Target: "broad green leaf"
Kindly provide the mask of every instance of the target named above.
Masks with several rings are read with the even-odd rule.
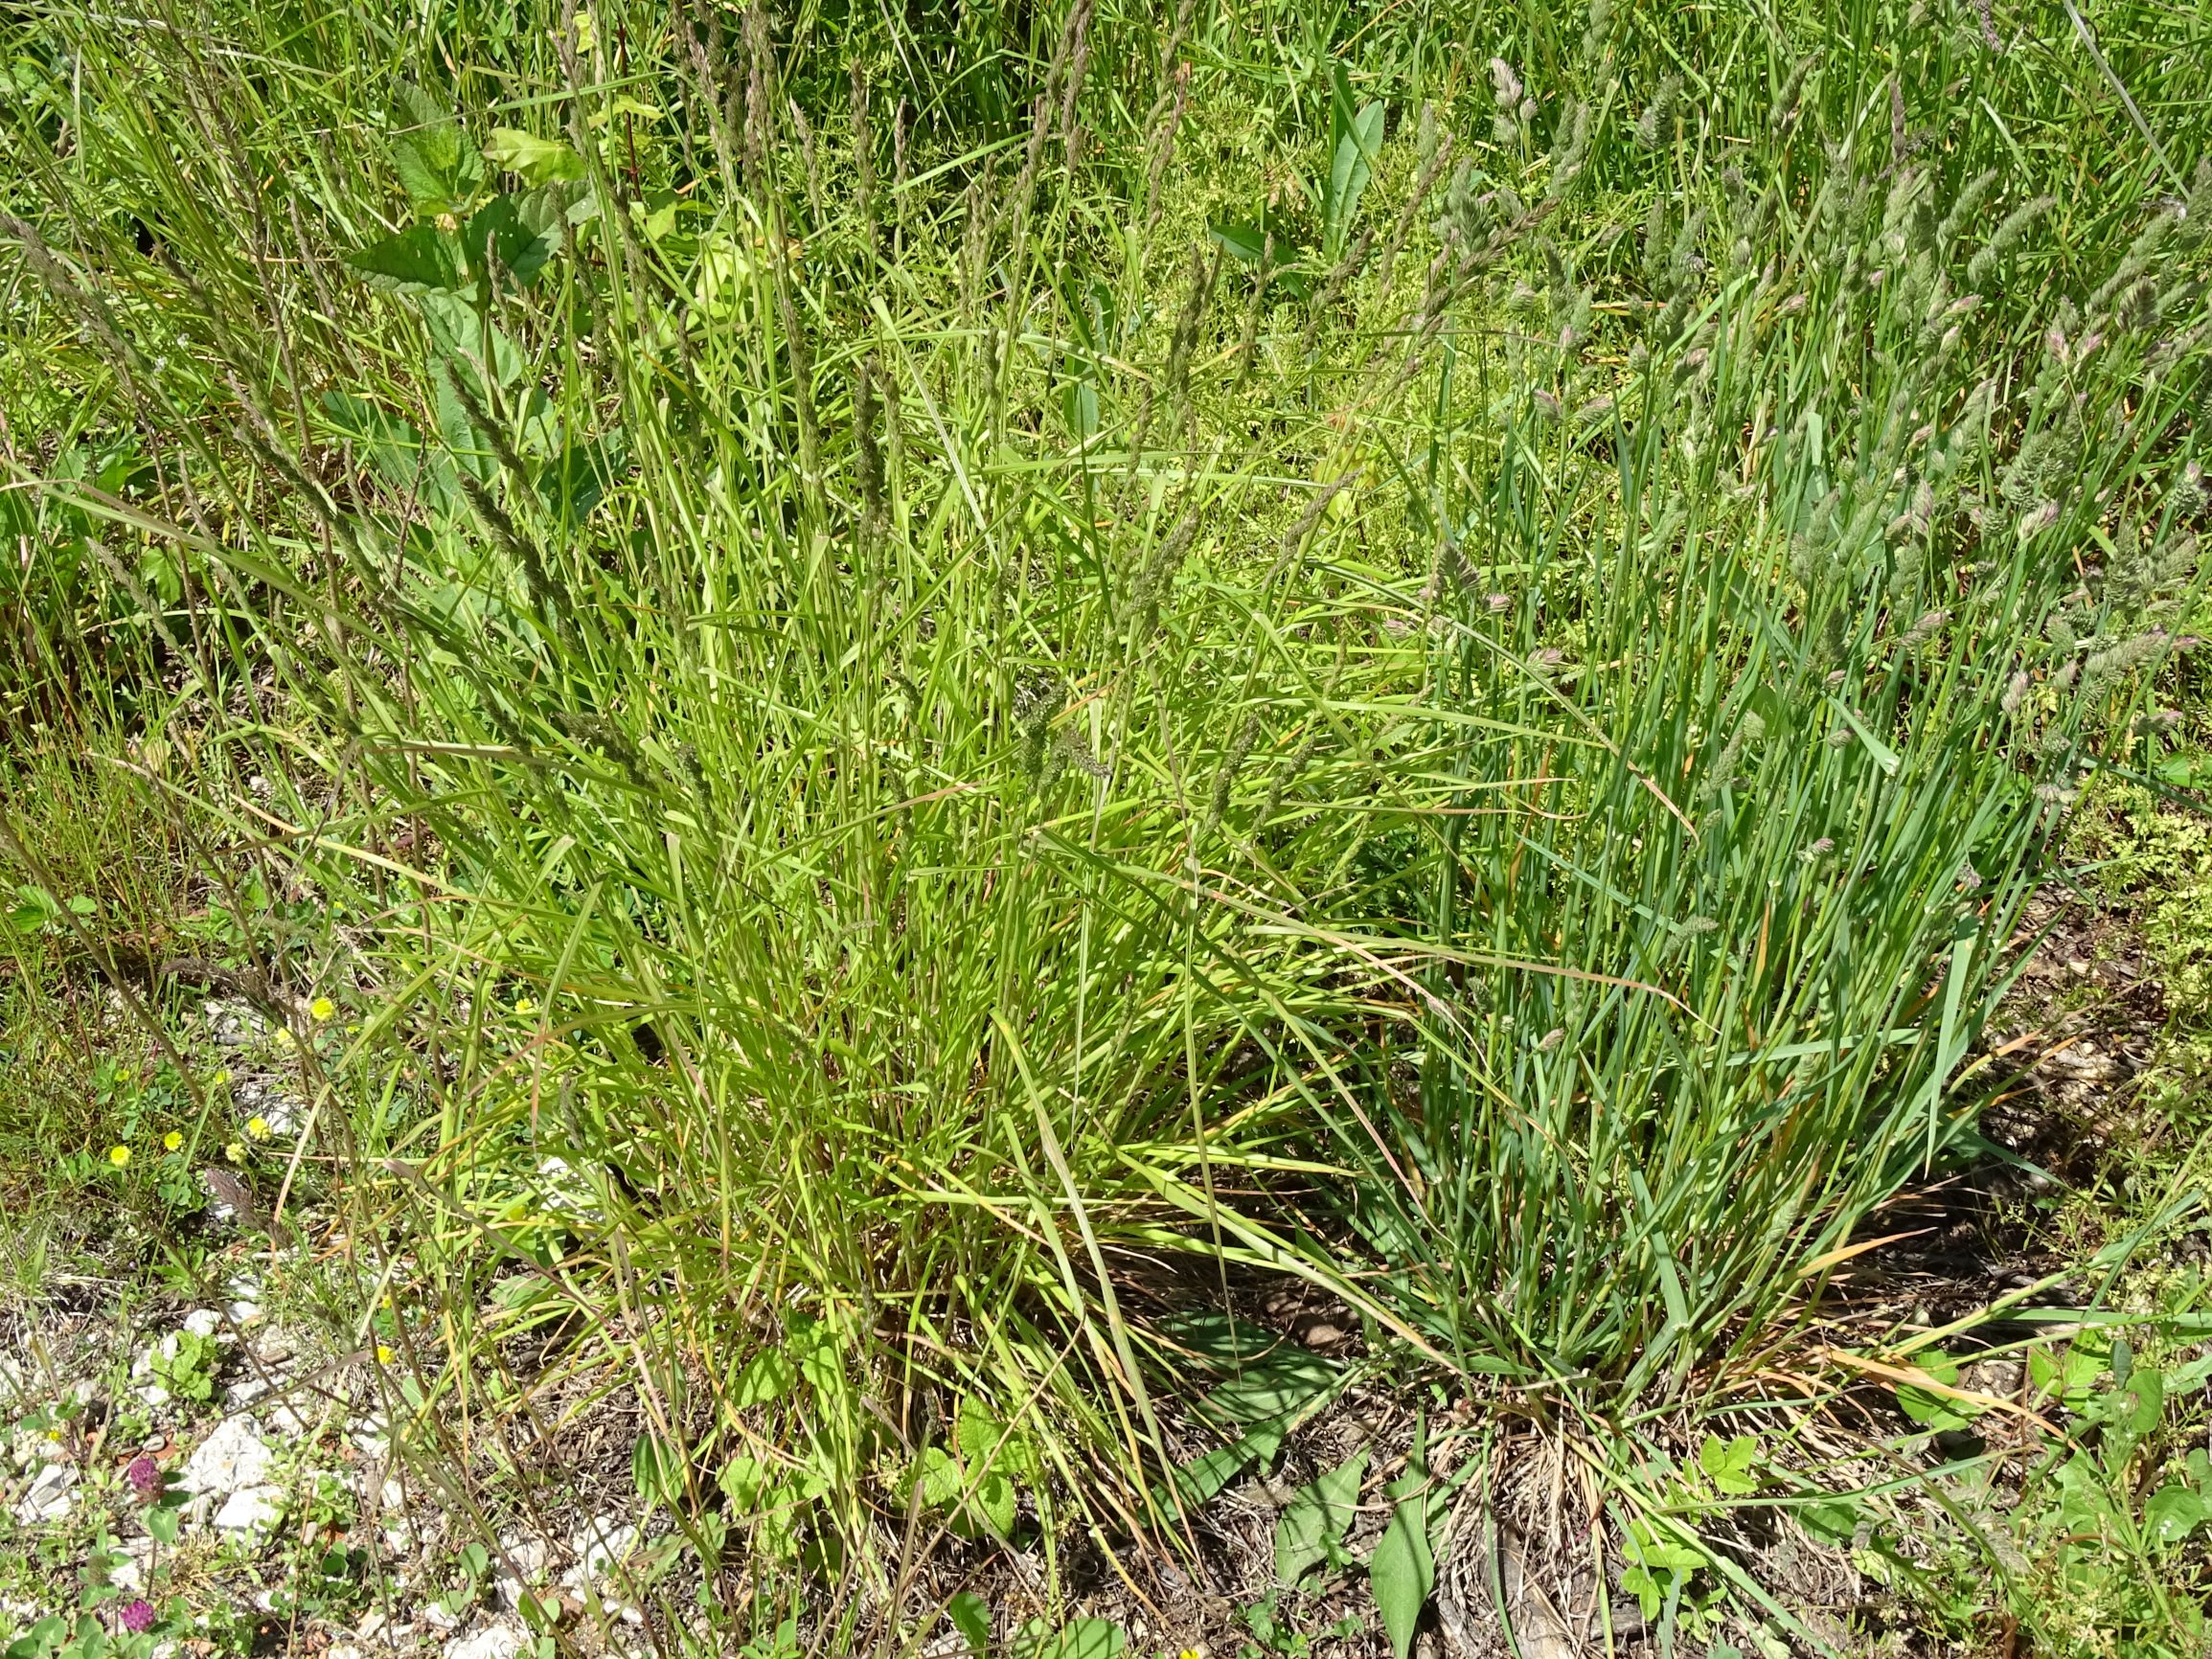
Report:
[[[462,242],[470,271],[481,281],[488,275],[490,263],[495,259],[508,280],[526,286],[540,273],[558,247],[558,236],[549,229],[525,223],[517,198],[500,194],[469,217],[462,233]]]
[[[946,1606],[947,1617],[969,1647],[972,1659],[984,1659],[990,1647],[991,1616],[989,1605],[982,1597],[970,1591],[960,1591],[952,1597]]]
[[[2207,1519],[2208,1508],[2204,1496],[2185,1486],[2171,1483],[2154,1493],[2144,1506],[2143,1517],[2145,1528],[2154,1540],[2161,1544],[2178,1543],[2189,1535]]]
[[[337,435],[354,444],[359,454],[395,491],[419,497],[437,506],[450,505],[452,495],[452,470],[443,456],[429,449],[422,433],[411,422],[364,398],[339,390],[323,394],[323,408]]]
[[[43,889],[33,884],[23,883],[15,888],[16,901],[10,913],[11,923],[18,932],[27,934],[35,932],[50,921],[57,920],[64,914],[63,907]]]
[[[1906,1417],[1925,1427],[1942,1431],[1963,1428],[1988,1408],[1908,1383],[1900,1383],[1894,1390],[1899,1406]],[[1932,1349],[1914,1354],[1912,1362],[1935,1381],[1951,1387],[1956,1385],[1961,1365],[1955,1357]]]
[[[2100,1330],[2088,1329],[2078,1332],[2061,1359],[2039,1348],[2030,1350],[2028,1360],[2030,1380],[2037,1392],[2057,1397],[2068,1409],[2080,1411],[2093,1397],[2095,1383],[2109,1364],[2111,1349],[2110,1337]]]
[[[1201,1420],[1216,1425],[1247,1425],[1292,1415],[1318,1402],[1340,1378],[1339,1367],[1318,1355],[1286,1343],[1265,1356],[1244,1362],[1242,1374],[1220,1386],[1198,1402],[1196,1409]]]
[[[459,252],[454,240],[432,224],[422,223],[346,256],[346,262],[377,284],[402,292],[451,290],[462,284]]]
[[[797,1358],[800,1375],[820,1398],[829,1398],[842,1395],[847,1383],[838,1329],[827,1321],[792,1320],[790,1345]]]
[[[1187,1504],[1204,1505],[1250,1464],[1271,1462],[1288,1432],[1288,1419],[1277,1417],[1253,1426],[1238,1439],[1207,1452],[1175,1471],[1176,1484]],[[1162,1509],[1173,1508],[1163,1500]]]
[[[469,373],[472,389],[481,393],[488,366],[491,381],[503,390],[516,386],[528,372],[527,359],[513,339],[456,293],[434,293],[422,295],[418,303],[435,349],[448,364],[464,365]]]
[[[2164,1379],[2160,1371],[2149,1366],[2136,1366],[2131,1370],[2123,1389],[2119,1420],[2130,1431],[2138,1436],[2150,1434],[2156,1429],[2164,1415]]]
[[[1011,1536],[1017,1517],[1017,1495],[1015,1486],[1005,1474],[992,1470],[982,1475],[969,1500],[969,1507],[972,1513],[992,1534],[1002,1540]]]
[[[1757,1452],[1757,1439],[1747,1435],[1738,1436],[1724,1443],[1716,1436],[1707,1435],[1700,1444],[1698,1460],[1699,1467],[1720,1492],[1726,1495],[1745,1495],[1756,1489],[1758,1482],[1749,1472]]]
[[[1057,1632],[1044,1621],[1032,1619],[1017,1631],[1012,1649],[1017,1659],[1118,1659],[1127,1643],[1126,1635],[1120,1626],[1102,1619],[1078,1619]]]
[[[1644,1621],[1649,1624],[1657,1618],[1662,1602],[1663,1585],[1656,1574],[1643,1566],[1630,1566],[1623,1572],[1619,1579],[1619,1587],[1635,1597]]]
[[[571,524],[581,523],[602,500],[624,466],[620,431],[611,431],[592,440],[568,445],[539,470],[537,483],[541,498],[553,515]]]
[[[749,1515],[761,1508],[764,1495],[769,1490],[773,1477],[769,1467],[749,1455],[737,1454],[725,1464],[718,1478],[718,1484],[736,1512],[741,1515]]]
[[[924,1504],[938,1510],[947,1509],[960,1499],[964,1484],[961,1468],[953,1457],[941,1446],[931,1445],[924,1448],[909,1470],[909,1480],[918,1484]]]
[[[403,83],[395,92],[392,148],[396,171],[415,209],[422,215],[464,213],[485,179],[482,157],[467,141],[462,126],[446,106],[418,85]]]
[[[181,1505],[165,1502],[153,1506],[145,1512],[143,1521],[148,1534],[164,1546],[174,1544],[180,1533],[181,1521]]]
[[[1626,1552],[1631,1558],[1652,1569],[1688,1572],[1695,1571],[1706,1565],[1707,1558],[1702,1551],[1670,1534],[1661,1533],[1650,1522],[1639,1520],[1630,1523]]]
[[[956,1417],[954,1440],[960,1456],[972,1474],[989,1466],[1015,1480],[1035,1480],[1038,1472],[1035,1450],[1025,1436],[1008,1429],[977,1396],[963,1397]]]
[[[585,163],[571,148],[558,141],[539,138],[524,130],[511,127],[494,127],[482,153],[493,167],[515,174],[534,187],[556,181],[580,181],[585,177]]]
[[[1276,1575],[1281,1585],[1294,1585],[1304,1574],[1329,1557],[1333,1547],[1341,1542],[1355,1514],[1360,1486],[1368,1457],[1364,1448],[1343,1464],[1296,1491],[1278,1518],[1274,1541]]]
[[[1422,1611],[1435,1584],[1435,1565],[1428,1534],[1429,1482],[1425,1472],[1416,1468],[1387,1489],[1397,1501],[1369,1562],[1371,1589],[1396,1659],[1406,1659]]]
[[[1333,92],[1333,129],[1334,136],[1331,171],[1324,188],[1324,249],[1331,261],[1342,256],[1360,198],[1371,179],[1373,165],[1380,150],[1385,114],[1383,102],[1375,100],[1353,112],[1349,78],[1341,64],[1334,71]]]
[[[1794,1507],[1793,1511],[1807,1532],[1822,1541],[1833,1544],[1847,1544],[1855,1537],[1861,1512],[1856,1499],[1847,1496],[1820,1500]]]

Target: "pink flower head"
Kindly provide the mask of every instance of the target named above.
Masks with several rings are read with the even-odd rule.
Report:
[[[120,1622],[125,1630],[134,1634],[144,1633],[150,1628],[155,1621],[155,1610],[149,1602],[142,1598],[124,1604],[119,1613]]]
[[[127,1466],[125,1473],[126,1481],[145,1502],[152,1502],[160,1496],[164,1483],[158,1465],[152,1457],[142,1453]]]

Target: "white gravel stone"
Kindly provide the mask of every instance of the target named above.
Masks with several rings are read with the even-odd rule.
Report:
[[[57,1462],[47,1464],[41,1468],[13,1511],[18,1524],[29,1526],[55,1519],[66,1513],[76,1503],[79,1475],[75,1466]]]
[[[530,1647],[528,1634],[518,1623],[500,1620],[466,1636],[458,1637],[446,1644],[444,1650],[445,1659],[518,1659]]]
[[[188,1313],[182,1323],[183,1329],[202,1338],[214,1338],[222,1328],[222,1315],[215,1308],[198,1308]]]
[[[239,1534],[261,1534],[272,1531],[282,1521],[285,1508],[285,1496],[282,1489],[262,1484],[235,1490],[213,1518],[217,1531]]]
[[[266,1486],[276,1455],[261,1437],[258,1425],[251,1417],[236,1417],[225,1420],[193,1454],[184,1466],[178,1485],[185,1490],[196,1493],[229,1494],[244,1489]]]
[[[636,1527],[622,1522],[614,1515],[604,1515],[585,1522],[571,1538],[570,1549],[579,1557],[578,1564],[562,1579],[565,1583],[576,1584],[601,1579],[613,1567],[625,1560],[636,1546],[638,1535]]]

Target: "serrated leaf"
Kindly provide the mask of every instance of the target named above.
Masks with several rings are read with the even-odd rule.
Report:
[[[585,165],[582,157],[564,143],[539,138],[524,130],[511,127],[494,127],[482,153],[494,168],[515,174],[534,187],[557,181],[580,181],[585,177]]]
[[[1435,1564],[1428,1534],[1428,1483],[1423,1471],[1415,1470],[1389,1489],[1397,1501],[1369,1562],[1370,1586],[1396,1659],[1406,1659],[1424,1608],[1435,1585]]]
[[[954,1438],[962,1458],[981,1464],[994,1459],[999,1443],[1004,1434],[1004,1427],[977,1396],[964,1396],[957,1409]]]
[[[527,286],[541,272],[558,246],[558,238],[546,229],[525,223],[516,198],[501,194],[472,215],[462,232],[462,243],[470,270],[482,277],[493,260],[512,282]]]
[[[740,1374],[731,1391],[734,1408],[741,1410],[777,1400],[788,1393],[796,1379],[796,1369],[787,1352],[782,1347],[771,1347],[755,1355]]]
[[[399,179],[419,214],[460,214],[482,186],[485,174],[482,157],[467,143],[465,133],[450,110],[420,86],[403,83],[395,90],[391,149]]]
[[[954,1458],[941,1446],[931,1445],[924,1448],[910,1467],[909,1481],[918,1485],[924,1504],[940,1511],[949,1508],[959,1500],[964,1485],[961,1468]]]
[[[994,1470],[982,1475],[969,1498],[969,1509],[992,1534],[1002,1540],[1011,1536],[1017,1515],[1017,1494],[1014,1483],[1005,1475]]]
[[[1274,1540],[1276,1575],[1281,1585],[1293,1585],[1304,1574],[1329,1557],[1333,1546],[1339,1545],[1353,1519],[1368,1459],[1364,1449],[1295,1492],[1278,1519]]]
[[[990,1646],[991,1617],[989,1606],[982,1597],[970,1591],[960,1591],[952,1597],[946,1606],[947,1617],[969,1647],[972,1659],[984,1659]]]
[[[954,1440],[961,1458],[973,1473],[989,1466],[1015,1480],[1038,1478],[1036,1453],[1026,1438],[1000,1421],[977,1396],[964,1396],[956,1415]]]
[[[433,225],[422,223],[346,256],[346,263],[377,284],[402,292],[420,292],[456,289],[463,284],[458,248],[451,239]]]

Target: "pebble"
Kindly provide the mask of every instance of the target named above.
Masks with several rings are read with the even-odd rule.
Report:
[[[13,1511],[17,1524],[28,1526],[60,1517],[74,1506],[77,1496],[74,1490],[79,1479],[77,1468],[64,1463],[48,1463],[38,1473]]]
[[[281,1488],[261,1485],[235,1489],[214,1517],[213,1524],[217,1531],[236,1534],[256,1534],[272,1531],[284,1517],[286,1497]]]
[[[611,1515],[602,1515],[586,1522],[571,1538],[571,1550],[579,1558],[578,1565],[562,1578],[564,1583],[575,1584],[600,1579],[610,1568],[625,1560],[635,1547],[638,1535],[637,1529]]]
[[[444,1651],[445,1659],[518,1659],[529,1648],[529,1636],[519,1624],[502,1619],[467,1636],[458,1637],[446,1644]]]
[[[266,1486],[275,1453],[260,1436],[258,1425],[250,1417],[233,1417],[222,1421],[186,1462],[178,1483],[183,1489],[196,1493],[229,1494],[244,1489]]]

